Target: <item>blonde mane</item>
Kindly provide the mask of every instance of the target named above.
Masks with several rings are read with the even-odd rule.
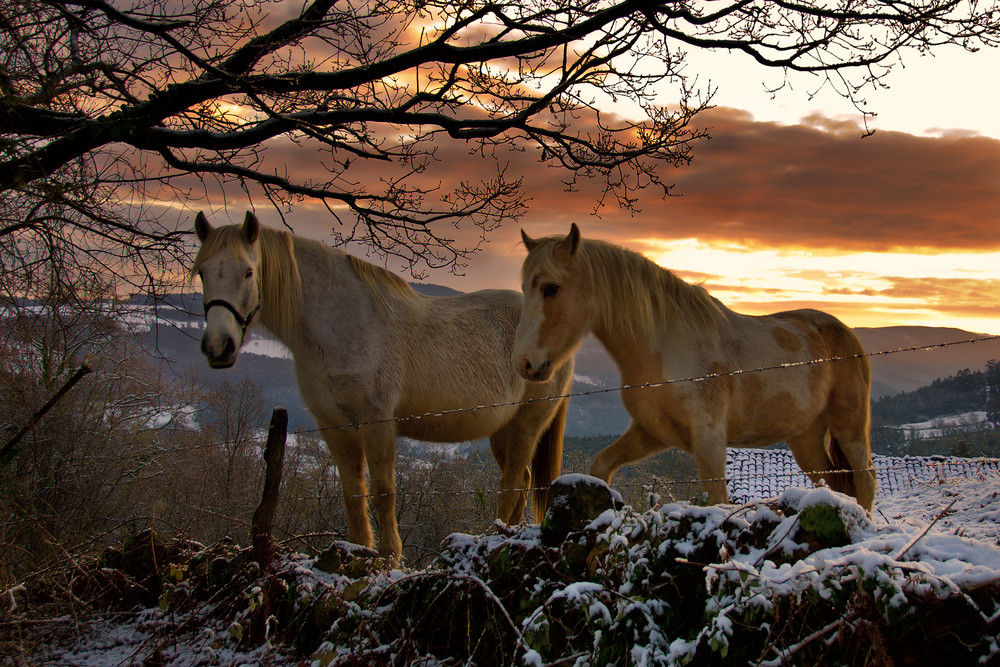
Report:
[[[298,328],[302,304],[301,277],[295,260],[293,238],[290,233],[260,226],[258,244],[261,255],[259,278],[262,323],[282,340],[289,340]],[[191,272],[192,278],[206,260],[221,252],[227,252],[244,259],[249,259],[246,242],[240,225],[227,225],[213,229],[202,245],[194,260]]]
[[[627,334],[648,339],[660,332],[715,338],[718,332],[715,316],[722,312],[721,306],[701,285],[692,285],[637,253],[602,240],[581,239],[574,256],[583,271],[590,276],[599,318],[608,327]],[[530,252],[524,266],[524,275],[530,275],[542,268],[559,275],[556,249],[563,236],[540,239],[543,243]]]
[[[370,291],[380,305],[388,306],[387,296],[391,295],[408,300],[416,298],[417,294],[407,282],[397,275],[382,267],[370,263],[351,255],[347,254],[351,266],[356,275]]]

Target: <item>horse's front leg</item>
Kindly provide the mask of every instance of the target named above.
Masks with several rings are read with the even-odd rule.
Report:
[[[363,443],[355,434],[345,430],[331,430],[322,431],[329,450],[339,472],[348,521],[348,538],[352,543],[371,548],[375,545],[367,511],[367,486],[365,477],[366,461]]]
[[[395,432],[391,424],[378,424],[365,427],[366,450],[371,482],[373,503],[375,508],[379,531],[378,550],[380,555],[398,562],[402,559],[402,543],[398,528],[395,508],[396,490],[395,461],[396,457],[395,442]]]
[[[696,436],[691,452],[695,460],[703,490],[707,493],[708,504],[713,505],[728,502],[729,498],[726,480],[726,437],[720,433],[712,431]]]
[[[590,474],[609,483],[617,470],[621,467],[638,461],[652,454],[667,448],[667,446],[654,439],[640,426],[633,420],[627,430],[616,440],[597,454],[591,465]]]
[[[527,487],[531,484],[530,469],[531,452],[524,446],[527,441],[519,439],[520,433],[516,433],[516,429],[509,424],[490,437],[491,450],[501,470],[500,489],[497,498],[497,518],[507,524],[512,525],[520,523],[523,517],[527,502]]]

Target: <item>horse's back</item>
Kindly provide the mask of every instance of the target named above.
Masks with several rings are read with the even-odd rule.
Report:
[[[800,309],[774,313],[761,319],[788,323],[794,325],[800,333],[806,347],[800,348],[815,360],[836,357],[857,357],[864,361],[864,348],[856,335],[849,327],[836,317],[826,312],[812,309]],[[771,331],[779,345],[788,348],[794,347],[798,350],[798,346],[788,340],[778,329]]]

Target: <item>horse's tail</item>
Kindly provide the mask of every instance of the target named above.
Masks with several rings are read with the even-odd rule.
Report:
[[[531,476],[533,491],[532,499],[534,519],[535,523],[540,523],[544,517],[548,502],[548,488],[553,480],[560,475],[565,427],[569,398],[562,398],[558,407],[549,425],[540,436],[531,465]]]
[[[838,472],[826,476],[828,485],[832,490],[856,497],[857,493],[853,472]],[[830,448],[828,454],[831,465],[831,470],[840,470],[851,471],[853,467],[843,450],[838,440],[831,433],[830,442]]]

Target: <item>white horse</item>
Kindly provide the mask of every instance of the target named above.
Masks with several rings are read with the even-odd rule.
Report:
[[[568,235],[535,239],[522,235],[528,253],[522,269],[524,304],[515,344],[515,357],[525,378],[543,381],[571,355],[585,334],[592,330],[618,365],[623,386],[656,385],[623,390],[622,399],[633,420],[625,433],[595,457],[590,473],[609,482],[617,468],[674,446],[692,454],[711,504],[728,500],[725,479],[726,447],[758,447],[786,441],[800,466],[817,483],[822,477],[835,490],[853,495],[871,513],[876,489],[869,441],[870,369],[861,344],[850,329],[831,315],[813,310],[798,310],[757,317],[735,313],[710,296],[704,288],[689,284],[640,255],[604,241],[582,239],[575,223]],[[666,382],[686,378],[704,378],[697,382]],[[736,371],[763,368],[773,369],[749,374]],[[823,364],[812,361],[840,358]]]
[[[501,470],[498,517],[509,524],[521,521],[527,502],[527,488],[534,485],[533,507],[536,521],[545,513],[547,484],[559,474],[568,391],[572,378],[572,361],[560,365],[549,382],[526,383],[515,370],[511,354],[522,298],[514,291],[489,290],[441,298],[421,296],[397,275],[318,242],[260,226],[255,216],[247,212],[244,224],[213,228],[200,212],[194,226],[201,245],[191,272],[201,277],[206,314],[202,350],[213,368],[232,366],[255,318],[292,351],[300,391],[319,428],[340,471],[348,517],[349,539],[359,545],[374,546],[367,510],[366,466],[380,531],[379,553],[399,560],[402,550],[395,514],[395,438],[399,436],[434,442],[459,442],[487,437]]]

